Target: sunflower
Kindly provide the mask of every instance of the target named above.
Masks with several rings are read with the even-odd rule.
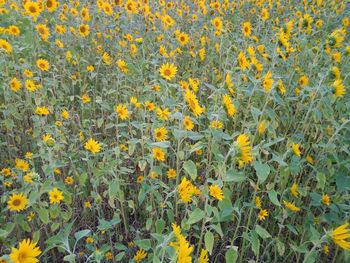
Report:
[[[9,199],[7,203],[7,208],[11,211],[21,211],[25,209],[27,205],[28,201],[28,199],[21,193],[17,194],[12,194],[12,195]]]
[[[44,107],[36,107],[36,112],[35,110],[36,114],[43,116],[46,116],[50,114],[50,113],[47,107],[43,106]]]
[[[20,81],[15,77],[10,81],[10,89],[15,92],[18,92],[22,87],[22,85]]]
[[[69,176],[65,178],[65,183],[68,185],[70,185],[74,184],[74,180],[73,177]]]
[[[89,25],[85,24],[83,24],[79,26],[79,32],[82,37],[84,37],[88,36],[90,32],[89,29]]]
[[[109,3],[105,2],[104,2],[102,6],[102,8],[105,14],[109,15],[109,16],[113,14],[113,10],[111,5]]]
[[[185,116],[185,118],[183,120],[183,124],[185,128],[185,129],[190,131],[194,128],[194,124],[192,120],[191,120],[189,116]]]
[[[285,207],[289,210],[295,212],[297,212],[301,210],[299,207],[295,206],[295,204],[284,200],[283,202]]]
[[[335,97],[343,97],[345,93],[345,86],[342,81],[341,79],[337,79],[337,81],[336,79],[332,85],[334,89],[334,93]]]
[[[49,71],[50,67],[50,65],[48,61],[44,59],[38,59],[36,62],[37,67],[42,71],[46,71],[45,72]]]
[[[322,195],[322,199],[321,199],[323,204],[327,206],[331,205],[330,204],[330,199],[329,195],[325,194]]]
[[[349,224],[350,223],[346,223],[342,225],[341,225],[331,232],[331,237],[334,242],[339,246],[344,249],[350,251],[350,228],[348,228]]]
[[[90,138],[85,144],[84,148],[89,151],[93,154],[95,154],[99,152],[100,152],[101,148],[101,147],[98,141],[94,140],[95,139]]]
[[[118,115],[121,120],[125,120],[125,119],[129,118],[129,112],[126,106],[127,105],[119,104],[118,104],[116,108],[116,111]]]
[[[249,37],[251,35],[252,27],[250,22],[244,22],[242,25],[242,30],[244,37]]]
[[[221,188],[217,185],[216,184],[214,185],[209,186],[210,195],[216,199],[220,201],[222,201],[224,198],[223,192]]]
[[[183,32],[181,32],[177,37],[177,39],[181,46],[185,46],[189,41],[189,37],[188,34],[187,34]]]
[[[145,250],[141,249],[140,249],[136,252],[136,256],[135,254],[134,259],[137,263],[141,261],[147,257],[147,252]]]
[[[16,158],[15,163],[15,168],[23,172],[27,172],[29,169],[29,163],[26,161],[22,159]]]
[[[47,0],[45,4],[46,9],[50,12],[54,12],[58,7],[59,5],[57,1],[55,0]]]
[[[12,47],[12,46],[8,41],[4,39],[0,39],[0,51],[3,50],[7,52],[8,53],[12,53],[13,48]]]
[[[168,132],[166,128],[164,127],[159,127],[161,128],[156,128],[154,131],[155,140],[158,141],[164,141],[166,140],[168,136],[167,137]]]
[[[64,198],[62,192],[57,189],[58,188],[53,188],[49,193],[50,204],[60,203]]]
[[[29,239],[26,239],[19,243],[19,247],[17,248],[12,248],[10,256],[11,261],[15,263],[35,263],[40,261],[36,258],[41,254],[41,252],[40,248],[35,245],[38,243],[33,242]]]
[[[299,83],[300,87],[304,87],[308,84],[309,80],[307,76],[303,75],[305,76],[301,76],[299,79]]]
[[[50,31],[48,27],[44,24],[38,24],[37,26],[36,24],[36,29],[40,35],[41,39],[46,42],[48,39],[50,35]]]
[[[165,120],[165,121],[169,120],[169,116],[171,113],[168,108],[165,108],[163,109],[159,107],[157,109],[157,117],[161,120]]]
[[[175,178],[177,174],[175,169],[169,169],[167,172],[167,177],[170,179]]]
[[[28,15],[34,18],[35,18],[40,15],[41,10],[38,3],[30,1],[29,1],[25,3],[24,7]]]
[[[260,220],[265,220],[268,215],[268,211],[265,209],[261,209],[258,214],[259,221]]]
[[[299,144],[293,143],[292,145],[292,149],[294,154],[299,157],[301,157],[301,153]]]
[[[86,94],[83,94],[81,98],[84,105],[85,104],[86,104],[90,102],[91,101],[90,97]]]
[[[177,67],[173,64],[165,63],[167,64],[162,64],[161,68],[159,70],[161,76],[165,79],[170,81],[170,80],[176,76],[177,71]]]
[[[36,90],[36,86],[33,80],[28,80],[28,78],[25,82],[25,87],[28,91],[33,92]]]
[[[154,159],[164,162],[165,160],[165,152],[160,148],[154,148],[152,151],[153,157]]]
[[[252,147],[249,138],[246,134],[242,134],[237,137],[236,142],[240,150],[241,155],[240,160],[245,164],[252,162],[253,159],[251,149],[252,151]]]
[[[215,17],[217,18],[214,18],[211,22],[213,26],[214,26],[217,31],[221,31],[222,29],[223,23],[220,17]]]

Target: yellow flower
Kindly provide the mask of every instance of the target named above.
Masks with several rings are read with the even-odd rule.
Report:
[[[180,227],[175,224],[172,225],[173,229],[173,232],[177,240],[176,242],[170,242],[170,246],[174,247],[177,257],[177,262],[180,263],[191,263],[192,259],[190,255],[193,250],[193,246],[190,246],[190,245],[186,239],[181,233],[181,231]]]
[[[15,161],[15,168],[22,171],[23,172],[27,172],[29,169],[29,163],[26,161],[22,159],[16,158]]]
[[[210,122],[210,128],[217,129],[222,129],[223,127],[223,123],[220,121],[218,120],[214,120]]]
[[[117,65],[120,70],[124,73],[127,74],[129,70],[125,61],[120,59],[117,61]]]
[[[12,194],[12,196],[10,196],[8,201],[7,204],[7,208],[11,211],[16,211],[18,212],[23,210],[26,208],[28,201],[28,199],[21,193],[17,194]]]
[[[101,148],[101,147],[98,141],[95,140],[91,138],[85,143],[85,146],[84,146],[86,150],[90,151],[92,154],[96,154],[96,153],[100,152]]]
[[[334,90],[334,95],[337,97],[343,97],[345,93],[345,86],[342,81],[341,79],[336,79],[338,80],[335,80],[332,86],[333,86]]]
[[[227,111],[228,116],[232,117],[233,116],[235,115],[236,111],[235,107],[230,97],[231,96],[227,94],[223,96],[223,103]]]
[[[64,198],[62,192],[57,189],[58,188],[53,188],[49,193],[50,204],[60,203]]]
[[[165,121],[169,120],[169,118],[170,112],[168,108],[161,109],[159,106],[157,109],[157,117],[162,120],[166,120]]]
[[[11,252],[9,256],[12,262],[15,263],[35,263],[40,261],[36,258],[41,254],[41,252],[40,248],[36,246],[37,243],[32,241],[29,239],[24,239],[23,241],[19,243],[19,247],[18,248],[12,247]]]
[[[299,144],[293,143],[292,145],[292,149],[294,154],[299,157],[301,157],[301,152],[299,146],[300,148]]]
[[[222,201],[224,198],[223,192],[221,188],[217,185],[216,184],[214,185],[209,186],[210,195],[216,199],[220,201]]]
[[[295,183],[293,183],[292,187],[290,189],[291,194],[296,197],[298,197],[298,185]]]
[[[47,0],[45,5],[47,10],[50,12],[54,12],[58,7],[59,5],[57,1],[55,0]]]
[[[349,225],[349,223],[345,223],[337,228],[331,232],[331,237],[332,239],[337,245],[346,250],[350,250],[350,229],[346,227],[350,226]]]
[[[207,263],[209,262],[208,255],[208,251],[205,249],[201,249],[201,251],[200,255],[198,259],[198,263]]]
[[[309,164],[313,165],[314,164],[314,160],[311,155],[307,155],[306,160]]]
[[[105,258],[108,260],[113,260],[113,253],[112,252],[108,252],[106,253],[105,254]]]
[[[64,110],[61,114],[61,117],[66,120],[67,120],[71,117],[70,116],[69,112],[65,110],[65,112]]]
[[[156,141],[164,141],[169,137],[167,136],[168,132],[167,129],[164,127],[159,127],[161,128],[157,128],[154,130],[154,134]]]
[[[284,200],[283,202],[285,207],[290,210],[294,212],[296,212],[300,211],[300,208],[296,206],[295,205],[295,204]]]
[[[15,77],[10,81],[10,89],[15,92],[18,92],[22,87],[22,85],[20,81]]]
[[[181,46],[185,46],[189,41],[189,37],[188,34],[187,34],[183,32],[181,32],[177,37],[177,39]]]
[[[194,126],[194,124],[192,120],[191,120],[189,116],[185,116],[185,118],[183,120],[183,124],[185,128],[185,129],[190,131],[193,130]]]
[[[185,94],[185,99],[190,108],[195,116],[197,117],[199,116],[204,112],[204,108],[200,106],[199,102],[194,92],[189,89],[186,89]]]
[[[3,50],[7,52],[8,53],[12,53],[13,48],[12,47],[12,46],[8,41],[4,39],[0,39],[0,51]]]
[[[323,194],[322,197],[322,203],[327,206],[331,205],[330,204],[330,198],[327,194]]]
[[[91,101],[90,97],[86,94],[83,94],[81,98],[84,105],[85,104],[86,104],[90,102]]]
[[[145,250],[141,249],[139,249],[136,253],[135,257],[134,255],[134,260],[137,262],[139,262],[146,258],[147,256],[147,252]]]
[[[253,161],[252,152],[251,153],[252,147],[249,138],[246,134],[242,134],[237,137],[236,142],[240,150],[240,155],[241,153],[240,160],[244,163],[242,164],[247,164]]]
[[[157,147],[158,148],[153,148],[152,152],[153,156],[154,159],[164,162],[165,160],[165,153],[161,148]]]
[[[169,169],[167,173],[167,177],[170,179],[175,178],[177,174],[176,172],[177,171],[173,169]]]
[[[125,120],[125,119],[129,118],[129,112],[126,106],[127,105],[119,104],[116,107],[116,111],[121,120]]]
[[[167,64],[162,64],[161,68],[159,70],[160,75],[165,79],[170,81],[172,79],[176,76],[177,71],[177,67],[173,64],[165,63]]]
[[[94,239],[91,237],[87,237],[85,241],[87,241],[85,242],[91,244],[94,243]]]
[[[65,178],[65,183],[68,185],[70,185],[74,184],[74,180],[73,177],[69,176]]]
[[[257,208],[261,208],[261,200],[259,196],[258,195],[255,199],[255,205]]]
[[[306,87],[304,86],[308,85],[309,80],[307,76],[303,75],[305,76],[301,76],[299,79],[299,83],[300,87]]]
[[[27,1],[24,6],[25,9],[28,15],[34,18],[36,18],[41,12],[42,11],[39,6],[37,2]]]
[[[86,208],[91,208],[92,205],[91,204],[89,201],[85,201],[84,206]]]
[[[178,187],[178,192],[180,196],[180,198],[183,202],[188,203],[192,201],[192,196],[197,195],[201,194],[200,193],[199,189],[195,186],[188,180],[184,177]]]
[[[242,25],[242,32],[244,36],[245,37],[249,37],[251,35],[252,27],[250,22],[244,22]]]
[[[44,24],[39,24],[35,26],[37,27],[36,28],[42,39],[42,40],[46,42],[48,39],[50,35],[50,32],[48,27]]]
[[[213,26],[214,26],[217,31],[221,31],[222,29],[222,25],[223,25],[222,21],[220,17],[215,17],[217,18],[214,18],[211,22]]]
[[[89,25],[85,24],[83,24],[79,26],[79,32],[82,37],[84,37],[88,36],[90,32],[89,29],[90,28]]]
[[[264,77],[262,83],[263,89],[264,87],[265,92],[269,92],[272,88],[274,81],[272,78],[272,74],[269,70]]]
[[[268,218],[268,211],[265,209],[260,209],[259,214],[258,212],[258,216],[259,220],[265,220],[266,218],[267,216]]]
[[[36,114],[43,116],[46,116],[50,114],[49,109],[44,106],[42,107],[36,107],[36,112],[35,110]]]

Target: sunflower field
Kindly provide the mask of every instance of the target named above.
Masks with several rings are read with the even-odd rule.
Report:
[[[0,0],[0,263],[68,262],[171,262],[186,263],[283,262],[310,263],[317,262],[350,263],[350,1],[342,0],[99,0]]]

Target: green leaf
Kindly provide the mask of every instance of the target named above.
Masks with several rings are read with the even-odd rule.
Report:
[[[77,243],[80,239],[89,235],[91,231],[88,229],[84,230],[82,230],[75,233],[74,235],[76,239],[76,241]]]
[[[189,224],[190,225],[195,223],[199,221],[204,218],[205,214],[205,212],[199,208],[197,208],[189,215],[189,219],[187,220],[187,224]]]
[[[251,247],[253,251],[256,256],[259,254],[260,242],[258,238],[258,236],[256,232],[255,231],[251,231],[250,239]]]
[[[246,175],[245,177],[244,173],[239,172],[233,169],[229,169],[223,177],[223,181],[226,182],[238,182],[236,183],[242,182],[246,179]]]
[[[317,188],[321,189],[322,190],[324,189],[326,181],[326,177],[324,173],[317,173],[316,177],[317,181]]]
[[[205,245],[205,246],[209,253],[211,255],[213,247],[214,241],[214,235],[209,231],[207,231],[204,237]]]
[[[189,161],[184,162],[183,167],[185,171],[189,174],[193,181],[194,180],[195,180],[197,176],[197,168],[195,164],[192,160],[187,160]]]
[[[123,252],[118,253],[115,257],[116,262],[117,261],[121,261],[123,258],[125,254],[124,250]]]
[[[135,240],[135,244],[139,247],[145,250],[149,250],[151,247],[151,240],[149,239],[144,239],[142,240]]]
[[[268,176],[270,172],[270,168],[268,164],[263,164],[260,162],[255,162],[254,167],[256,171],[257,176],[259,180],[259,183],[264,183]]]
[[[156,233],[161,234],[163,231],[165,227],[165,221],[162,219],[158,219],[155,224],[156,228]]]
[[[271,191],[268,191],[268,195],[271,202],[276,205],[278,206],[282,206],[281,205],[278,199],[277,192],[273,190],[269,190]]]
[[[44,224],[48,224],[50,221],[49,217],[49,213],[47,209],[42,208],[42,209],[39,210],[38,213],[40,219]]]
[[[237,261],[238,257],[238,252],[236,247],[232,247],[228,249],[225,255],[225,262],[228,263],[235,263]]]
[[[270,238],[271,236],[268,231],[259,225],[256,225],[255,230],[259,236],[263,239]]]

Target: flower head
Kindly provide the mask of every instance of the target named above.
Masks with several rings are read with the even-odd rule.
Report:
[[[41,252],[40,248],[35,245],[38,243],[35,243],[29,239],[26,239],[19,243],[19,247],[17,248],[13,247],[11,251],[10,258],[12,262],[17,263],[35,263],[40,261],[36,258],[41,254]]]

